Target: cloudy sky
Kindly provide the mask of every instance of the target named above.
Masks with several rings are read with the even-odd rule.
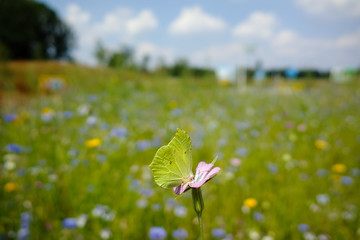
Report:
[[[41,0],[57,11],[60,15],[75,31],[77,38],[77,45],[73,54],[79,62],[90,64],[96,63],[93,53],[96,41],[100,39],[107,48],[115,50],[124,45],[132,46],[135,50],[135,55],[138,60],[146,54],[151,55],[154,64],[162,59],[169,63],[179,58],[187,58],[191,64],[199,66],[247,65],[252,67],[255,62],[260,60],[266,68],[275,67],[315,67],[323,69],[328,69],[334,67],[360,67],[360,0],[220,0],[183,0],[179,1],[153,0],[142,1],[138,0],[125,0],[121,1],[111,0]]]

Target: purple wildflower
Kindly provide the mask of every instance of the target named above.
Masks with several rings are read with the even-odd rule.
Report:
[[[327,175],[328,174],[328,170],[321,168],[317,170],[316,173],[319,177],[323,177]]]
[[[255,220],[260,222],[264,220],[264,215],[263,214],[259,212],[255,212],[253,215],[253,216]]]
[[[127,136],[127,129],[123,128],[113,128],[110,133],[111,136],[114,137],[123,137]]]
[[[97,156],[97,158],[98,162],[102,163],[106,162],[107,157],[105,155],[101,154]]]
[[[218,228],[216,228],[211,231],[213,232],[211,232],[213,237],[217,238],[221,238],[225,237],[226,233],[224,229]]]
[[[67,218],[62,221],[62,226],[65,228],[69,229],[73,229],[77,227],[77,219],[75,218]]]
[[[166,231],[163,227],[151,227],[151,229],[149,231],[149,238],[152,240],[162,239],[166,238],[167,234]]]
[[[73,116],[73,112],[71,111],[64,111],[63,114],[63,118],[66,119],[71,119]]]
[[[6,150],[9,152],[15,153],[19,153],[23,152],[23,147],[19,145],[14,143],[11,143],[6,146]]]
[[[22,228],[18,231],[17,235],[18,239],[21,240],[25,240],[29,238],[30,234],[30,232],[28,228]]]
[[[154,195],[154,191],[151,189],[145,188],[141,188],[139,191],[141,195],[145,196],[146,197],[150,197]]]
[[[147,140],[140,140],[138,141],[137,142],[137,146],[138,150],[143,151],[144,151],[151,147],[152,143],[151,145],[151,141]]]
[[[342,176],[341,179],[341,183],[345,185],[352,185],[353,183],[353,178],[348,176]]]
[[[195,176],[190,176],[191,181],[189,181],[176,187],[174,187],[174,192],[178,195],[182,194],[188,187],[195,188],[199,188],[208,181],[220,171],[220,168],[218,167],[213,168],[214,164],[212,163],[208,164],[202,161],[198,165],[196,169],[196,173]]]
[[[184,229],[177,229],[173,231],[172,234],[173,238],[178,239],[187,239],[188,237],[188,232]]]
[[[9,113],[11,114],[5,114],[7,115],[3,116],[3,121],[6,122],[12,122],[16,120],[17,119],[17,115],[15,114]]]
[[[298,230],[301,232],[305,232],[309,230],[310,229],[309,225],[303,223],[298,225]]]
[[[97,95],[93,94],[88,95],[88,98],[89,102],[96,102],[98,98]]]
[[[236,150],[236,154],[239,156],[240,156],[244,157],[248,155],[248,150],[245,148],[239,148]]]
[[[95,125],[97,121],[97,117],[95,116],[89,116],[86,120],[86,124],[90,126],[94,126]]]

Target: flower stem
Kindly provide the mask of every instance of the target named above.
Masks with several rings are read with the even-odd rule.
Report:
[[[198,215],[198,219],[200,231],[200,239],[203,240],[204,238],[203,224],[202,221],[202,215],[200,215],[202,214]]]
[[[204,238],[203,226],[202,221],[202,212],[204,208],[204,204],[202,196],[201,189],[199,188],[192,188],[192,192],[193,204],[195,212],[197,213],[199,225],[200,231],[200,239],[203,240]]]

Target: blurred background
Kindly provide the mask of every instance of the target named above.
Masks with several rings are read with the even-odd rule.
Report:
[[[292,239],[360,239],[360,195],[358,191],[360,172],[359,146],[360,142],[360,2],[356,0],[283,0],[163,1],[63,0],[0,0],[0,239],[198,239],[197,221],[189,192],[177,200],[172,190],[156,186],[148,167],[158,148],[170,142],[178,127],[188,132],[192,140],[194,169],[200,161],[210,162],[216,155],[221,172],[202,188],[205,205],[204,215],[205,239],[248,239],[259,240]]]

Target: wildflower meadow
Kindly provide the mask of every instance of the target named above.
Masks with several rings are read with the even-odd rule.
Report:
[[[60,71],[66,82],[66,89],[49,93],[38,89],[36,81],[39,70],[24,70],[35,92],[21,94],[12,90],[2,92],[0,130],[0,239],[199,239],[198,219],[193,207],[191,190],[178,195],[171,189],[164,189],[157,185],[149,165],[160,147],[168,144],[179,128],[185,130],[191,138],[193,170],[194,174],[199,162],[211,163],[217,156],[215,167],[222,168],[209,182],[201,186],[204,208],[202,212],[204,239],[244,239],[261,240],[292,239],[323,240],[360,238],[360,86],[358,82],[337,84],[324,80],[282,80],[278,82],[267,82],[261,85],[251,84],[242,92],[234,85],[220,85],[215,79],[175,79],[157,76],[62,66]],[[12,82],[7,82],[10,90]]]

